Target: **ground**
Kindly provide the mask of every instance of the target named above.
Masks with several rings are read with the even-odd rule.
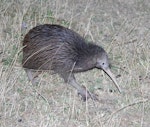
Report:
[[[150,4],[149,0],[108,0],[38,0],[0,0],[0,126],[4,127],[85,127],[87,126],[92,127],[150,127],[150,44]],[[95,69],[87,72],[76,74],[76,77],[79,83],[85,86],[97,95],[100,102],[90,100],[83,102],[75,89],[64,83],[62,79],[57,75],[50,75],[46,72],[41,74],[39,78],[39,83],[37,86],[33,86],[29,81],[21,64],[22,54],[22,41],[24,36],[30,29],[39,24],[43,24],[45,23],[59,24],[67,27],[77,32],[87,40],[102,46],[107,51],[112,65],[111,69],[116,76],[118,82],[123,93],[119,94],[113,85],[112,81],[108,77],[103,71]]]

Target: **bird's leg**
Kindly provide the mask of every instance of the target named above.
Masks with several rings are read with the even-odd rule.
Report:
[[[29,69],[25,69],[26,72],[29,79],[33,85],[36,85],[38,83],[37,78],[40,73],[40,72]]]
[[[95,95],[88,91],[86,87],[85,86],[81,86],[77,83],[75,78],[73,74],[71,74],[68,76],[64,74],[62,76],[65,82],[66,82],[72,86],[77,89],[79,95],[81,95],[82,99],[85,101],[90,98],[94,100],[98,100],[96,96],[97,95]]]

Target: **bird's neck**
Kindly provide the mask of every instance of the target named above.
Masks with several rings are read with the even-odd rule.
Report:
[[[81,60],[76,62],[78,63],[76,63],[74,69],[73,70],[75,73],[80,72],[89,71],[87,70],[93,69],[96,65],[96,64],[93,60],[92,58],[85,58],[87,59],[83,58],[85,59],[79,59]]]

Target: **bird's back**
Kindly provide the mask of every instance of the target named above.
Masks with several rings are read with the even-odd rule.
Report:
[[[45,25],[40,25],[35,27],[28,32],[25,37],[23,41],[23,47],[24,45],[23,52],[23,59],[22,64],[23,62],[23,67],[31,69],[47,70],[51,69],[55,71],[62,69],[66,70],[71,68],[72,65],[76,60],[78,56],[77,51],[77,49],[85,47],[86,45],[83,38],[78,34],[71,30],[64,27],[58,25],[54,25],[44,24]]]

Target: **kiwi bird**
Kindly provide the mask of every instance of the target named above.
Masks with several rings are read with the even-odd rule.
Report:
[[[45,25],[40,25],[33,28],[26,34],[24,39],[23,42],[23,57],[22,64],[26,71],[29,79],[34,85],[35,81],[36,76],[32,76],[35,71],[42,71],[51,70],[59,75],[63,78],[65,82],[76,88],[78,92],[84,100],[88,99],[89,98],[96,99],[97,97],[78,83],[77,82],[75,78],[74,74],[80,72],[87,71],[91,69],[96,68],[103,70],[112,80],[119,91],[120,93],[120,89],[116,81],[115,77],[110,70],[108,56],[106,52],[102,47],[86,41],[86,40],[77,33],[72,30],[59,25],[43,24]]]

